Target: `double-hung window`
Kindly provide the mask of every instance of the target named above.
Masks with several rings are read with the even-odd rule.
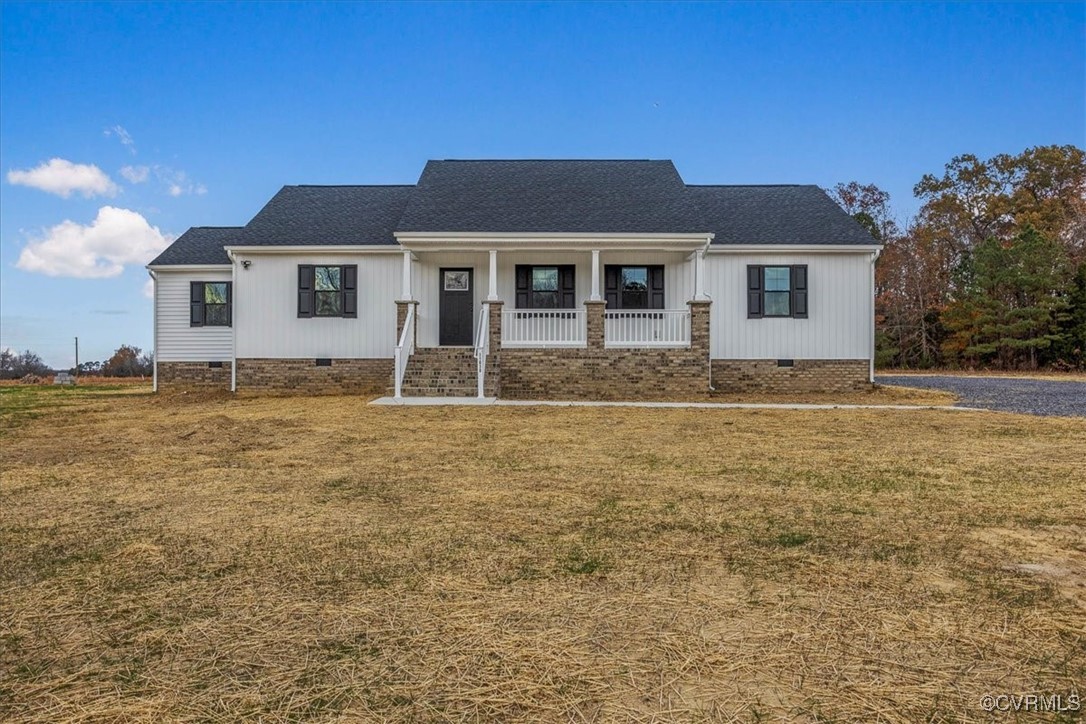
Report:
[[[357,317],[357,265],[298,265],[298,317]]]
[[[606,265],[604,277],[605,297],[608,310],[639,310],[664,309],[665,304],[664,283],[664,267],[660,265]]]
[[[190,326],[231,326],[232,318],[232,291],[230,282],[195,282],[190,282]]]
[[[571,265],[517,265],[515,270],[516,282],[516,309],[572,309],[576,306],[575,291],[575,267]]]
[[[747,267],[748,291],[748,318],[808,318],[808,286],[806,265],[751,265]]]

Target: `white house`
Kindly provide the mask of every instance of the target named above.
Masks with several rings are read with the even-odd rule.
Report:
[[[489,395],[518,398],[623,399],[700,396],[714,392],[854,389],[871,383],[873,368],[873,268],[881,246],[817,186],[695,186],[685,184],[670,161],[430,161],[415,186],[286,186],[244,227],[196,227],[186,232],[148,266],[155,285],[155,389],[199,385],[223,386],[235,391],[263,390],[385,392],[401,395]]]

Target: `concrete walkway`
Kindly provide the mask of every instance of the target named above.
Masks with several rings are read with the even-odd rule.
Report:
[[[484,398],[438,397],[406,397],[398,400],[392,397],[382,397],[371,401],[372,405],[433,406],[523,406],[669,408],[740,409],[828,410],[843,409],[914,410],[983,411],[978,408],[936,405],[833,404],[787,403],[725,403],[703,402],[657,402],[561,401],[534,401],[506,400],[489,397]]]

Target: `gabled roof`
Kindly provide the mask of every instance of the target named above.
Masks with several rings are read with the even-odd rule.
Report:
[[[633,160],[448,160],[428,162],[396,230],[400,232],[424,232],[597,233],[612,232],[645,233],[679,233],[699,231],[683,181],[671,161]]]
[[[236,245],[242,246],[368,245],[396,244],[393,231],[415,186],[284,186],[244,228]]]
[[[189,230],[153,261],[152,265],[229,264],[223,246],[278,246],[397,245],[395,232],[526,233],[715,233],[713,245],[873,245],[877,242],[816,185],[737,186],[733,185],[685,185],[671,161],[635,160],[504,160],[470,161],[428,161],[417,186],[284,186],[245,227],[197,227]]]
[[[193,227],[186,231],[149,264],[149,266],[166,265],[229,265],[230,261],[223,247],[233,243],[239,237],[242,227]]]
[[[767,186],[687,186],[688,190],[697,207],[699,226],[703,231],[716,233],[712,245],[782,245],[873,245],[878,243],[860,224],[843,210],[817,185],[771,185]]]

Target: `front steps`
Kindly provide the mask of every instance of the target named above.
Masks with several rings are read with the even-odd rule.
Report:
[[[408,361],[402,385],[402,396],[407,397],[474,397],[477,393],[477,365],[473,348],[417,348]]]

